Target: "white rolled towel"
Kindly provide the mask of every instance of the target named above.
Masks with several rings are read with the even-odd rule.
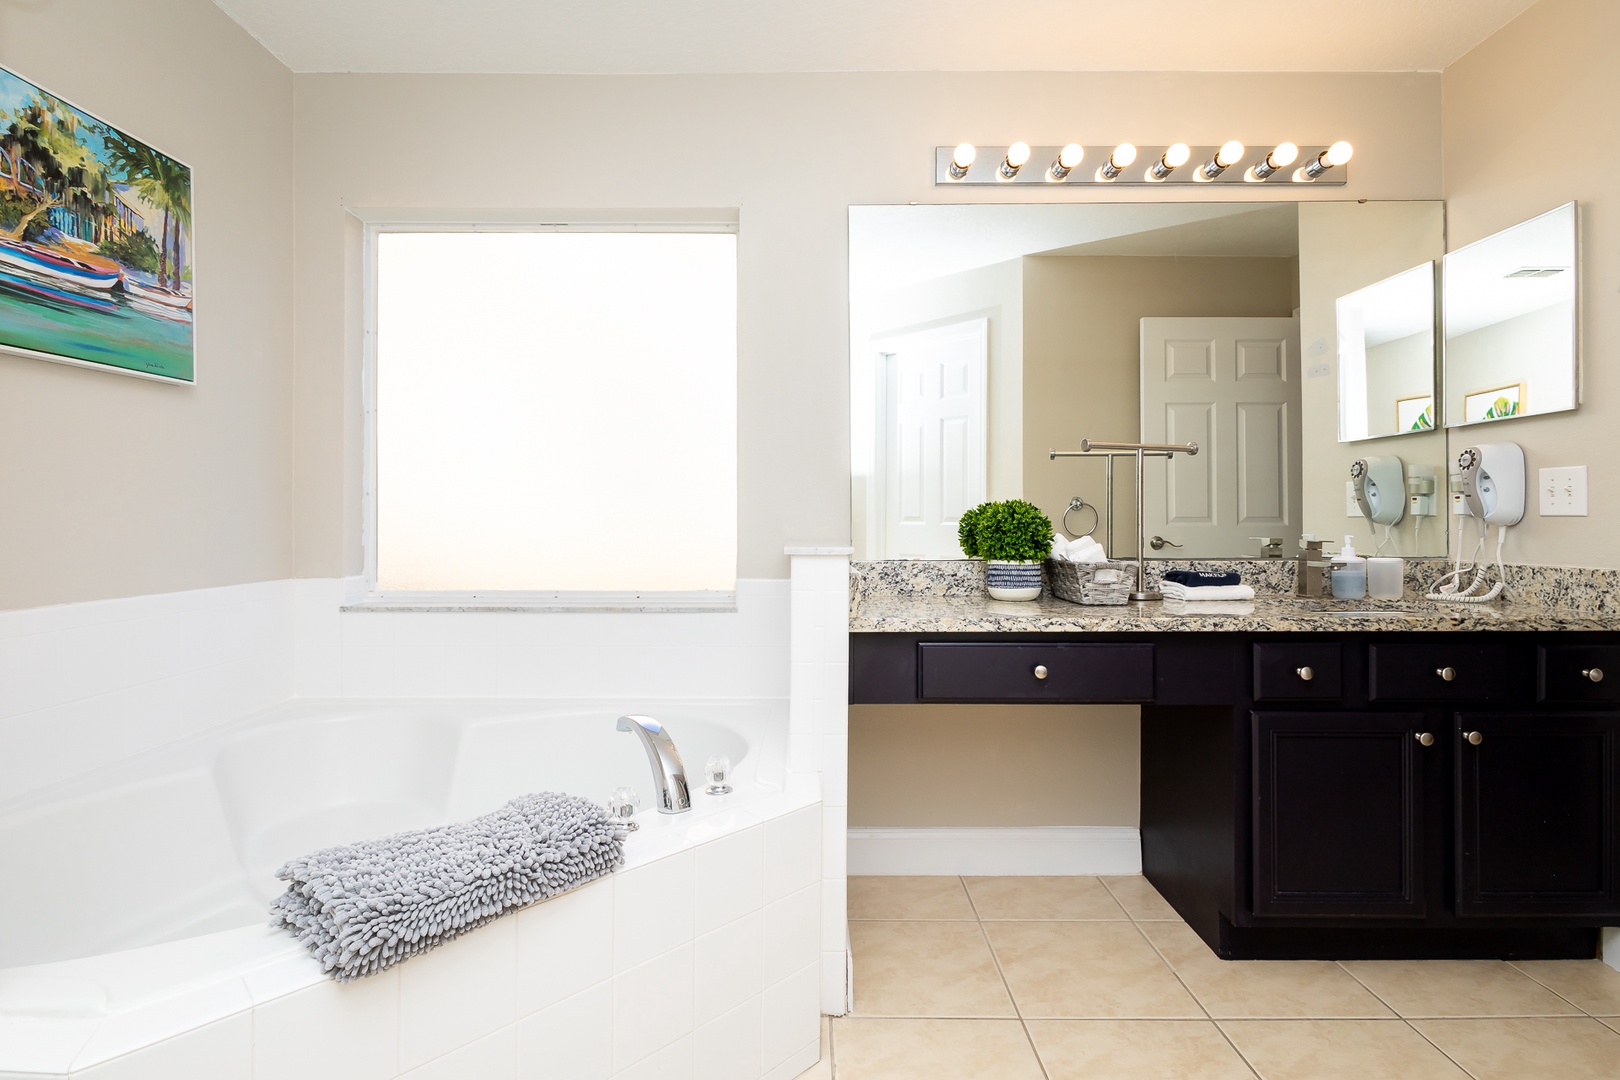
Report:
[[[1101,545],[1088,536],[1079,538],[1068,545],[1064,555],[1069,561],[1081,563],[1092,563],[1106,561],[1108,556]]]
[[[1054,534],[1049,558],[1061,561],[1066,559],[1066,549],[1070,542],[1067,537],[1061,534]]]
[[[1252,601],[1255,595],[1252,587],[1244,584],[1223,586],[1189,586],[1175,582],[1163,582],[1160,586],[1160,592],[1167,599],[1186,601]]]

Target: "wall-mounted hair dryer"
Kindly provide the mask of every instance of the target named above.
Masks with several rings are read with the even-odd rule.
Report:
[[[1526,472],[1524,455],[1521,446],[1513,443],[1490,443],[1467,447],[1460,452],[1457,463],[1462,479],[1463,497],[1469,514],[1488,525],[1511,526],[1520,522],[1525,513]]]
[[[1407,507],[1405,465],[1398,456],[1371,456],[1352,462],[1350,473],[1355,500],[1362,513],[1372,525],[1396,526],[1403,518]]]

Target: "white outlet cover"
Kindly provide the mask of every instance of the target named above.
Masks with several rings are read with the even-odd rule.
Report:
[[[1588,516],[1587,466],[1574,466],[1570,467],[1544,468],[1539,470],[1539,511],[1541,516]]]

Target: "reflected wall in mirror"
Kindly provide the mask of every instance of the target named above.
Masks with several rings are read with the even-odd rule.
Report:
[[[1436,358],[1434,264],[1433,260],[1336,299],[1339,413],[1339,440],[1345,442],[1434,430]]]
[[[1146,473],[1149,533],[1165,540],[1150,558],[1259,557],[1264,537],[1280,541],[1272,550],[1292,556],[1302,531],[1336,541],[1353,531],[1364,549],[1367,524],[1347,516],[1346,483],[1354,455],[1336,441],[1335,299],[1441,255],[1444,223],[1440,204],[1136,204],[851,207],[852,520],[857,558],[955,558],[955,516],[984,499],[1027,498],[1059,523],[1076,497],[1088,508],[1067,516],[1070,535],[1095,529],[1113,556],[1135,554],[1134,463],[1116,461],[1114,500],[1108,505],[1102,459],[1048,458],[1049,450],[1079,450],[1080,441],[1200,441],[1199,456],[1150,461]],[[1434,468],[1444,460],[1442,434],[1401,441],[1401,452]],[[1420,536],[1423,546],[1444,552],[1443,518]],[[1407,556],[1418,551],[1398,526],[1391,545]]]
[[[1444,318],[1445,424],[1456,426],[1573,409],[1577,406],[1577,222],[1574,202],[1444,256]]]

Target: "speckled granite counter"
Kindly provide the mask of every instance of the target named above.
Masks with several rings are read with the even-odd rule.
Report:
[[[881,562],[852,564],[849,630],[853,633],[1035,633],[1205,631],[1228,632],[1292,632],[1508,630],[1513,631],[1620,631],[1620,612],[1613,609],[1615,571],[1555,571],[1549,568],[1509,568],[1524,599],[1478,605],[1451,605],[1423,600],[1411,581],[1404,601],[1318,601],[1263,590],[1280,571],[1279,560],[1255,561],[1255,572],[1239,567],[1260,595],[1251,603],[1178,603],[1167,601],[1110,606],[1081,606],[1045,594],[1038,601],[1015,603],[992,601],[984,593],[982,564],[967,562]],[[1557,573],[1586,575],[1577,585],[1558,580]],[[1440,566],[1438,561],[1425,559],[1419,576]]]

